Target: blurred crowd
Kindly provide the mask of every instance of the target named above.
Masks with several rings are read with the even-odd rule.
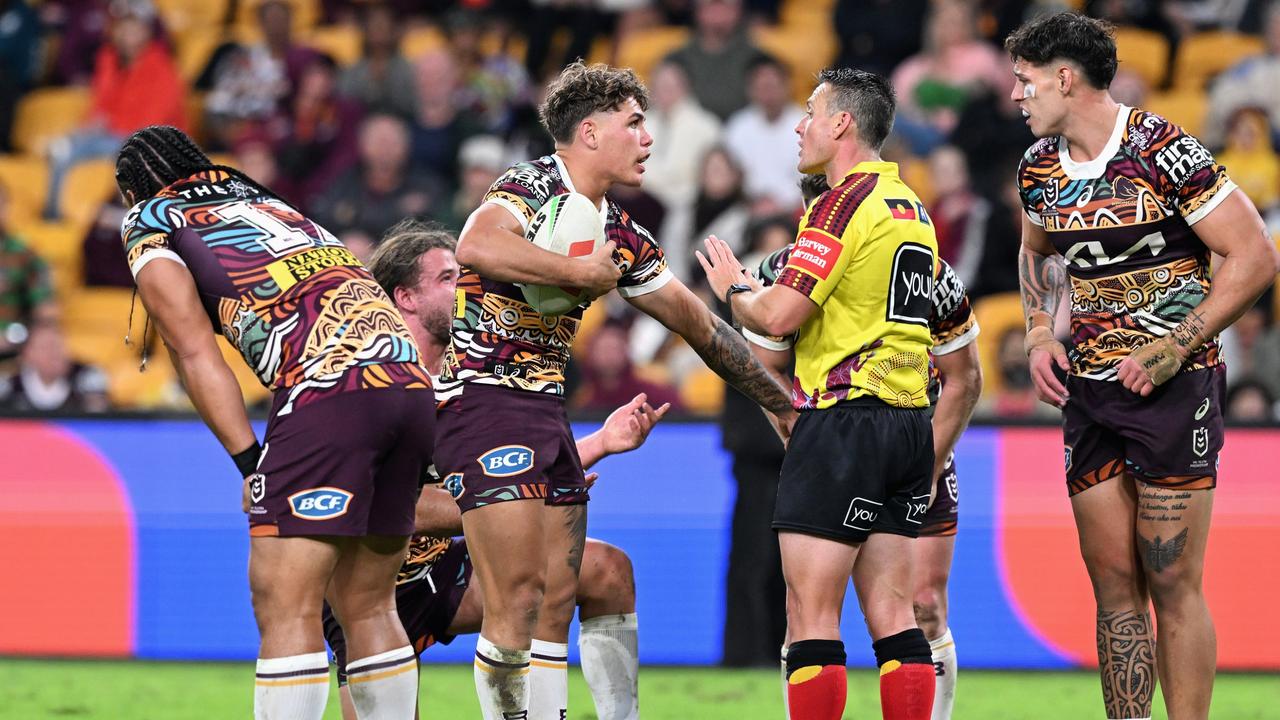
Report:
[[[615,188],[615,200],[655,234],[679,277],[713,303],[692,252],[709,233],[726,240],[744,258],[755,259],[791,241],[801,208],[795,129],[817,70],[833,64],[871,69],[891,77],[900,99],[895,131],[884,152],[929,206],[942,254],[967,284],[983,329],[980,349],[989,388],[978,414],[999,419],[1052,417],[1055,411],[1035,401],[1023,357],[1016,266],[1021,211],[1012,180],[1019,157],[1033,140],[1009,96],[1013,78],[1000,42],[1017,24],[1038,13],[1077,8],[1117,23],[1122,66],[1112,89],[1118,100],[1159,112],[1204,138],[1277,232],[1280,227],[1280,1],[1250,0],[459,0],[0,0],[0,409],[72,411],[170,408],[185,401],[162,351],[139,376],[138,355],[155,342],[129,310],[131,281],[118,235],[124,213],[112,183],[112,156],[130,131],[157,122],[183,127],[216,156],[274,189],[366,257],[387,227],[406,216],[420,216],[457,232],[496,176],[512,162],[552,151],[534,110],[546,81],[574,57],[634,67],[651,91],[646,123],[655,140],[642,188]],[[612,295],[593,305],[584,321],[569,401],[579,411],[605,411],[641,389],[689,414],[714,415],[724,406],[724,387],[683,343]],[[1226,335],[1231,419],[1275,422],[1280,394],[1280,326],[1270,292]],[[247,372],[243,384],[250,403],[267,399]]]

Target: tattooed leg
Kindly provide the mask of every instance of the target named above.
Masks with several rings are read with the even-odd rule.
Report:
[[[1150,718],[1155,681],[1155,648],[1148,614],[1145,610],[1099,610],[1097,616],[1097,646],[1105,709],[1107,718]]]
[[[1162,691],[1171,720],[1197,720],[1207,719],[1216,663],[1216,636],[1202,588],[1204,557],[1214,494],[1213,490],[1178,490],[1139,483],[1139,504],[1136,527],[1140,554],[1156,612],[1158,665]]]
[[[534,637],[543,640],[558,642],[567,642],[569,627],[575,611],[578,579],[585,546],[587,518],[587,504],[562,506],[546,506],[547,517],[544,524],[548,558],[545,593]]]

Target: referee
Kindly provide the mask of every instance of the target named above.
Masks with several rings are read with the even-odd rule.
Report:
[[[933,227],[917,196],[900,180],[896,164],[882,161],[879,152],[893,124],[895,97],[887,80],[859,69],[824,70],[795,132],[800,136],[799,171],[825,175],[831,188],[808,207],[785,269],[767,289],[746,273],[724,241],[709,236],[699,259],[717,296],[728,303],[736,320],[759,341],[756,352],[768,356],[768,338],[796,335],[793,404],[799,414],[782,468],[773,527],[778,533],[788,597],[787,700],[790,717],[800,720],[839,720],[846,698],[845,650],[838,629],[848,579],[852,576],[879,665],[883,717],[894,720],[929,720],[935,688],[930,648],[913,615],[911,549],[928,505],[934,457],[928,407],[931,293],[937,247]],[[765,364],[784,368],[786,357],[770,357]]]

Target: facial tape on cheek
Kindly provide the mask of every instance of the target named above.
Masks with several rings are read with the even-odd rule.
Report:
[[[1028,98],[1032,98],[1036,97],[1036,86],[1032,83],[1025,84],[1024,97]]]

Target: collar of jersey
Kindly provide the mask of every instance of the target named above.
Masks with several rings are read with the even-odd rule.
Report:
[[[861,161],[848,171],[842,180],[854,174],[861,173],[867,174],[898,175],[898,163],[886,161]]]
[[[1090,180],[1102,177],[1107,165],[1119,150],[1127,123],[1126,121],[1131,108],[1121,104],[1118,109],[1112,133],[1102,151],[1094,158],[1086,162],[1075,161],[1071,158],[1066,138],[1060,135],[1058,144],[1060,163],[1066,176],[1073,180]]]
[[[560,157],[556,153],[552,153],[551,157],[556,165],[566,188],[571,192],[576,193],[577,191],[573,184],[572,180],[566,166]],[[599,208],[600,215],[603,222],[607,225],[607,199],[602,198]]]

